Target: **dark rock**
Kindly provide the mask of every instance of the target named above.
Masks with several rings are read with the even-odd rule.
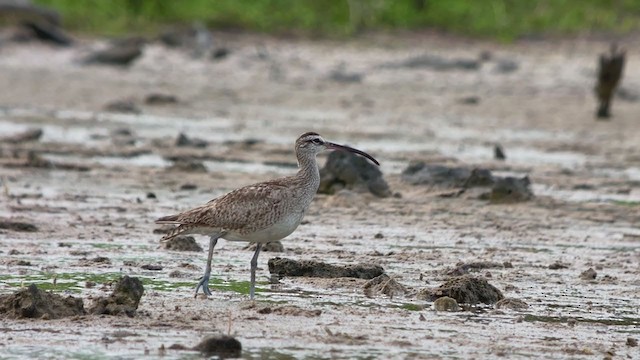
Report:
[[[522,178],[509,177],[499,178],[495,178],[494,183],[492,187],[491,192],[481,195],[479,199],[488,200],[492,203],[513,203],[527,201],[533,198],[533,194],[529,187],[531,183],[528,177],[526,176]]]
[[[470,169],[462,167],[450,167],[442,165],[430,165],[421,161],[412,163],[401,173],[401,179],[406,182],[413,185],[425,185],[449,187],[463,187],[467,188],[481,186],[489,186],[493,184],[494,180],[490,170],[480,168]]]
[[[178,98],[176,96],[168,94],[157,93],[153,93],[146,96],[144,102],[149,105],[158,105],[175,104],[179,102]]]
[[[445,296],[453,297],[458,303],[475,304],[482,303],[489,304],[493,304],[504,298],[503,294],[499,290],[482,278],[475,277],[468,275],[449,278],[444,284],[437,288],[429,291],[427,295],[432,300]]]
[[[638,346],[638,342],[637,339],[630,337],[628,337],[626,341],[626,345],[630,347],[636,347]]]
[[[177,236],[164,243],[165,249],[169,250],[178,251],[183,251],[202,252],[203,250],[201,246],[197,243],[194,237],[190,236]]]
[[[236,339],[230,336],[224,335],[217,336],[211,336],[204,339],[197,345],[193,349],[200,352],[208,357],[212,356],[216,356],[222,359],[227,358],[237,358],[241,356],[242,350],[241,343]]]
[[[38,39],[51,43],[62,46],[69,46],[73,44],[73,39],[68,35],[57,25],[49,22],[41,21],[32,21],[23,21],[24,26],[32,31]]]
[[[590,269],[584,271],[580,274],[580,278],[583,280],[595,280],[597,276],[597,272],[592,268],[588,268]]]
[[[180,147],[190,147],[203,148],[208,146],[208,142],[204,140],[200,139],[192,138],[187,137],[184,133],[180,133],[177,138],[175,144],[175,146]]]
[[[10,219],[4,219],[0,218],[0,229],[4,229],[21,232],[35,232],[39,229],[34,225],[30,223],[8,220]]]
[[[427,54],[423,54],[395,63],[386,64],[381,67],[386,68],[408,68],[412,69],[429,68],[438,71],[460,70],[471,71],[479,70],[481,63],[478,59],[470,59],[460,58],[448,59],[435,55]]]
[[[610,117],[610,107],[613,95],[621,79],[625,63],[625,51],[618,49],[616,44],[612,44],[608,54],[601,54],[599,58],[599,67],[597,83],[595,88],[595,92],[599,103],[596,115],[598,119],[605,119]]]
[[[506,158],[506,156],[502,147],[500,144],[495,144],[494,147],[494,158],[498,160],[505,160]]]
[[[186,172],[198,172],[205,173],[207,172],[207,168],[202,162],[194,160],[177,160],[167,169],[171,171]]]
[[[342,151],[335,151],[330,154],[324,167],[320,170],[321,180],[318,192],[326,194],[333,194],[344,188],[352,190],[362,189],[380,197],[386,197],[391,195],[390,189],[378,167],[372,164],[366,159],[353,153]]]
[[[91,262],[97,263],[110,264],[111,262],[111,260],[107,257],[99,256],[92,259],[91,258]]]
[[[140,267],[145,270],[155,271],[159,271],[163,270],[163,266],[156,264],[145,264]]]
[[[151,192],[149,192],[146,194],[146,198],[151,199],[155,199],[158,197],[154,194],[156,193]]]
[[[527,303],[522,300],[513,298],[504,298],[500,300],[495,304],[495,309],[507,309],[517,311],[521,311],[526,310],[529,306]]]
[[[230,50],[227,48],[223,47],[219,47],[219,48],[214,49],[211,54],[211,59],[216,60],[221,60],[225,58],[230,54]]]
[[[123,113],[134,114],[141,114],[142,110],[137,106],[133,100],[124,99],[122,100],[116,100],[108,103],[102,108],[106,111],[111,112]]]
[[[519,67],[519,63],[514,60],[507,59],[503,59],[497,61],[493,70],[495,73],[504,74],[508,74],[517,71]]]
[[[272,241],[262,245],[261,251],[270,252],[284,252],[284,247],[281,241],[277,240],[279,241]],[[248,250],[255,251],[256,247],[256,243],[249,243],[244,249]]]
[[[365,264],[338,266],[311,260],[298,261],[290,259],[277,257],[269,260],[268,265],[270,273],[280,277],[293,276],[291,277],[300,276],[326,278],[349,277],[367,279],[372,279],[383,274],[384,270],[380,265]]]
[[[93,52],[83,60],[83,64],[100,64],[116,66],[127,66],[142,55],[145,42],[145,40],[140,38],[135,37],[133,38],[125,39],[115,42],[107,48]]]
[[[504,264],[495,262],[479,261],[474,262],[460,263],[456,264],[456,267],[452,269],[450,268],[445,270],[445,274],[451,276],[459,276],[467,274],[471,270],[479,270],[495,268],[505,268]]]
[[[336,82],[345,84],[350,83],[358,83],[362,82],[364,75],[359,73],[348,72],[344,64],[341,64],[331,71],[328,76],[328,79]]]
[[[28,288],[19,290],[13,294],[5,295],[0,295],[0,314],[4,314],[7,317],[15,319],[26,318],[32,318],[55,319],[59,318],[86,314],[84,307],[83,300],[71,296],[63,297],[54,293],[39,290],[35,284],[31,284]]]
[[[565,269],[569,267],[568,265],[561,262],[559,261],[557,261],[553,263],[547,267],[552,270]]]
[[[102,297],[98,298],[89,312],[93,314],[99,314],[116,315],[125,314],[130,317],[134,316],[141,298],[144,292],[144,288],[140,280],[134,277],[130,277],[125,275],[118,282],[112,294],[108,298]]]
[[[476,105],[480,103],[480,97],[476,96],[469,96],[458,99],[458,101],[459,103],[467,105]]]
[[[35,141],[39,140],[43,134],[43,131],[40,127],[35,129],[29,129],[25,131],[8,137],[4,137],[0,139],[0,142],[5,143],[19,144],[24,142]]]
[[[185,183],[180,186],[180,190],[184,190],[188,191],[195,190],[197,189],[197,185],[190,183]]]
[[[409,292],[407,288],[386,274],[382,274],[366,282],[363,287],[364,288],[364,292],[367,297],[373,297],[377,295],[382,294],[386,295],[392,298],[396,296],[403,295]]]
[[[453,298],[447,296],[443,296],[435,300],[433,304],[434,309],[437,311],[456,312],[462,310],[459,306],[457,301]]]

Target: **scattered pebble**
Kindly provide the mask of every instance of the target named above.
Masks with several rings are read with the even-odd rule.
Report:
[[[141,266],[142,269],[147,270],[155,271],[159,271],[163,270],[163,266],[155,264],[145,264]]]
[[[158,105],[175,104],[179,102],[177,97],[173,95],[167,94],[157,93],[153,93],[146,96],[144,102],[149,105]]]

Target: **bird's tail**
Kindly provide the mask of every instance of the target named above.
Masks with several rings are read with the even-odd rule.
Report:
[[[188,224],[184,224],[179,221],[179,214],[171,215],[160,218],[155,221],[156,224],[163,224],[178,225],[162,237],[160,241],[162,242],[166,242],[178,236],[187,232],[193,228],[193,226]]]

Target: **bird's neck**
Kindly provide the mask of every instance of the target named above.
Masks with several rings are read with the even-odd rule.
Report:
[[[307,156],[302,155],[298,155],[298,164],[299,168],[297,176],[302,179],[304,183],[310,185],[308,186],[314,187],[316,191],[319,186],[320,178],[319,170],[315,155]]]

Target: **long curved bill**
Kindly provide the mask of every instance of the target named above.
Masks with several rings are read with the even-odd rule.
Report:
[[[326,148],[335,150],[348,151],[362,156],[367,158],[373,162],[375,164],[379,166],[380,164],[377,160],[370,155],[362,151],[348,146],[342,145],[337,144],[329,142],[325,142],[325,144]]]

